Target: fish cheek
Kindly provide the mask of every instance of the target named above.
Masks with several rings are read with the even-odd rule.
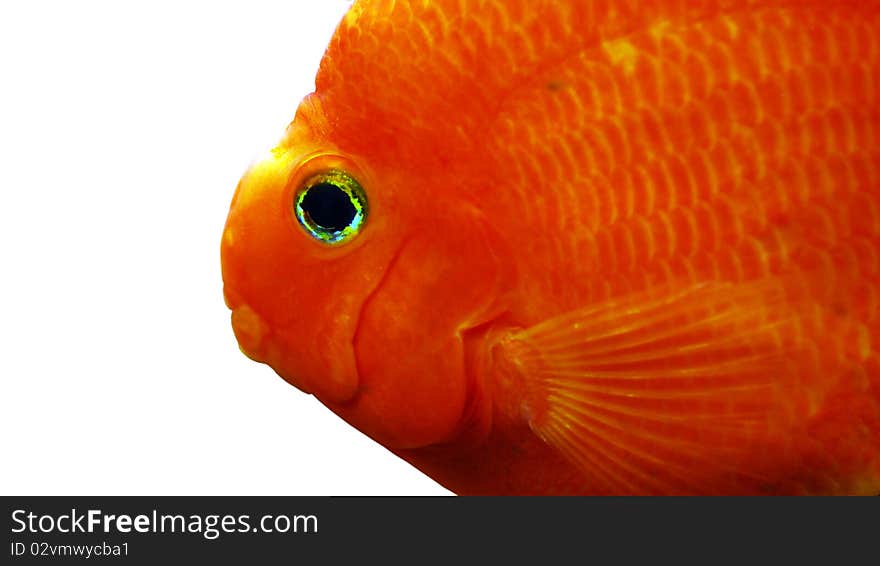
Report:
[[[481,229],[456,226],[456,230],[424,230],[407,240],[389,267],[382,282],[364,306],[354,344],[360,382],[360,393],[355,402],[337,412],[352,424],[391,449],[415,448],[449,440],[458,430],[470,392],[461,333],[492,316],[499,279],[499,268]]]

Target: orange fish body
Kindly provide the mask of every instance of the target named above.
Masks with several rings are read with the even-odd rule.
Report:
[[[238,341],[245,352],[450,489],[460,494],[880,494],[880,2],[744,1],[377,0],[356,2],[340,24],[322,61],[314,92],[303,101],[281,144],[244,176],[234,197],[222,242],[224,290]]]

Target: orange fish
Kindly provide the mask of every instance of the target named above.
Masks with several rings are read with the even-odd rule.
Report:
[[[221,245],[225,297],[241,349],[450,490],[462,494],[880,494],[880,1],[370,0],[355,3],[339,25],[319,68],[315,92],[303,100],[281,143],[243,176],[233,199]]]

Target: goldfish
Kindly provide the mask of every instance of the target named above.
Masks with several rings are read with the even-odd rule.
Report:
[[[224,294],[240,349],[457,495],[687,495],[880,494],[880,1],[624,0],[357,0],[340,21],[319,66],[314,91],[303,99],[277,147],[248,168],[235,191],[220,244]]]

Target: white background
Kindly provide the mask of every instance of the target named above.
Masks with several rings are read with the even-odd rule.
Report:
[[[0,3],[0,332],[0,434],[2,438],[0,489],[4,495],[304,494],[448,494],[446,490],[337,418],[319,403],[283,382],[268,367],[250,362],[237,349],[222,296],[218,241],[236,182],[249,163],[278,140],[301,98],[310,91],[322,52],[348,3],[341,0],[290,0],[283,2],[106,2],[82,1]]]

